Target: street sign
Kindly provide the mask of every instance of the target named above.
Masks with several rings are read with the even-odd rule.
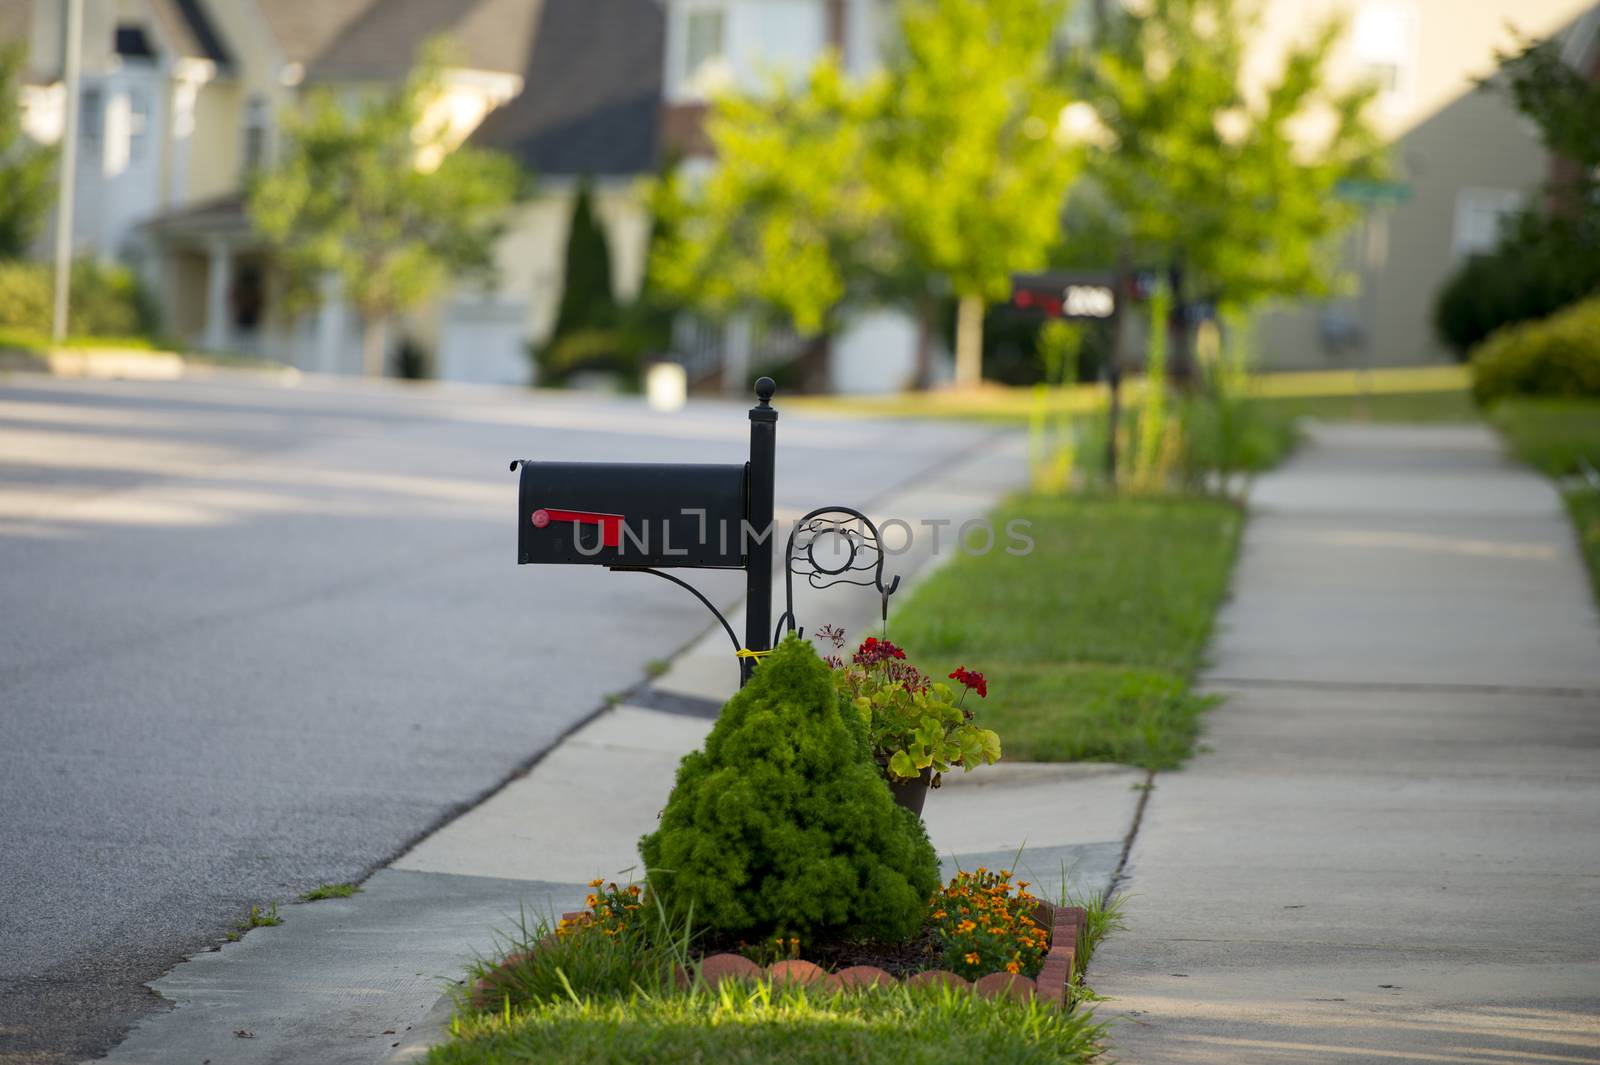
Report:
[[[1409,201],[1412,196],[1412,189],[1409,183],[1350,179],[1337,182],[1334,189],[1335,197],[1343,201],[1373,205],[1380,204],[1397,204]]]

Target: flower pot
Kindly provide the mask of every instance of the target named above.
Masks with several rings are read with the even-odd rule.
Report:
[[[931,781],[932,771],[931,767],[923,770],[918,778],[902,781],[888,780],[888,786],[897,804],[920,816]]]

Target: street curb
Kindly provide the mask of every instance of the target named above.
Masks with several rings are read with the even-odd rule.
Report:
[[[452,994],[448,993],[442,995],[422,1018],[414,1024],[382,1060],[385,1065],[418,1061],[426,1057],[432,1048],[443,1043],[448,1037],[450,1023],[455,1013],[455,1001]]]

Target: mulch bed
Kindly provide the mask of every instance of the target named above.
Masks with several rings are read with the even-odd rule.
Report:
[[[836,971],[855,966],[871,966],[879,968],[900,980],[937,966],[942,952],[935,929],[929,924],[915,939],[900,944],[865,941],[855,942],[846,941],[805,944],[801,952],[802,958],[828,971]],[[711,940],[701,944],[694,952],[699,960],[722,953],[744,954],[743,943]]]

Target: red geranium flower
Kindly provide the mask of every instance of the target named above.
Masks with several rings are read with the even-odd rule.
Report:
[[[986,680],[983,673],[966,669],[965,667],[959,667],[947,676],[951,679],[955,679],[966,688],[976,691],[980,698],[986,698],[987,692]]]
[[[904,651],[887,640],[880,640],[875,637],[868,637],[859,646],[853,657],[854,663],[862,665],[869,665],[892,659],[902,659],[906,657]]]

